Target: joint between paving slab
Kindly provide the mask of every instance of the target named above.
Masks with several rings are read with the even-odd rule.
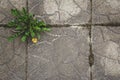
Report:
[[[93,80],[93,76],[91,75],[93,75],[92,71],[92,67],[94,64],[94,55],[92,49],[92,26],[90,26],[88,27],[89,31],[89,39],[90,37],[89,41],[90,39],[89,44],[89,51],[90,55],[89,56],[89,60],[90,72],[90,80]]]
[[[78,26],[78,27],[81,26],[85,27],[90,26],[101,26],[105,27],[103,26],[108,27],[120,27],[120,23],[106,23],[102,24],[72,24],[74,25],[68,24],[47,24],[48,27],[59,27],[57,28],[65,27]],[[0,27],[7,27],[7,24],[0,24]]]
[[[92,20],[92,0],[90,0],[90,20],[89,21],[90,25],[88,25],[89,35],[89,57],[88,55],[89,61],[90,70],[89,77],[90,75],[90,80],[94,80],[93,79],[92,67],[94,64],[94,55],[92,51],[92,26],[97,25],[95,24],[91,24],[93,23]]]
[[[54,27],[64,27],[77,26],[81,26],[85,27],[92,26],[100,26],[113,27],[120,27],[120,23],[108,23],[96,24],[92,24],[92,20],[90,23],[82,24],[72,24],[74,25],[68,24],[47,24],[47,26]]]
[[[28,1],[29,0],[26,0],[26,9],[29,14],[29,12]]]
[[[26,64],[25,67],[25,72],[26,76],[25,74],[25,80],[28,80],[28,39],[26,42],[26,51],[25,64]],[[29,0],[26,0],[26,9],[28,14],[29,14],[28,1]],[[27,25],[29,26],[29,20]]]
[[[25,80],[28,80],[28,39],[26,42],[26,51],[25,62],[26,66],[25,64],[25,72],[26,76],[25,74]]]
[[[90,80],[93,80],[93,76],[91,75],[93,75],[92,71],[92,67],[94,64],[94,55],[92,49],[92,26],[88,26],[89,34],[89,54],[90,52],[88,59],[89,57],[89,61],[90,71],[90,75],[89,73],[90,77]]]
[[[92,23],[92,0],[90,0],[90,20],[88,21],[91,25]]]
[[[92,67],[94,64],[94,55],[92,49],[92,26],[96,25],[91,23],[93,23],[92,20],[92,0],[90,0],[90,20],[89,21],[90,25],[88,25],[89,35],[89,57],[88,55],[89,61],[90,70],[89,77],[90,75],[90,80],[93,80],[93,76]]]

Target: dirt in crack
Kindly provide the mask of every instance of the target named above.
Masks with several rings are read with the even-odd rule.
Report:
[[[90,72],[90,80],[93,80],[93,76],[92,67],[94,64],[94,55],[92,51],[92,40],[91,42],[92,38],[92,26],[88,26],[89,34],[89,41],[90,39],[89,44],[89,51],[90,55],[89,56],[89,60]]]

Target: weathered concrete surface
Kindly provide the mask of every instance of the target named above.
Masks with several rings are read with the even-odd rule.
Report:
[[[6,29],[2,27],[0,27],[0,80],[25,80],[25,76],[29,80],[90,80],[90,69],[88,57],[90,54],[89,49],[90,49],[89,45],[90,39],[89,40],[90,35],[87,26],[83,28],[84,27],[76,26],[72,26],[68,27],[54,27],[51,32],[41,33],[41,37],[40,41],[36,44],[31,44],[33,43],[29,42],[28,48],[28,51],[27,50],[26,46],[25,48],[26,43],[19,42],[20,38],[12,42],[7,42],[7,37],[11,35],[12,33],[10,29]],[[92,0],[92,9],[91,8],[90,3],[91,5],[90,0],[28,0],[29,2],[28,6],[30,12],[34,13],[36,18],[43,20],[48,24],[64,24],[62,25],[69,24],[71,25],[76,24],[83,24],[85,25],[90,22],[90,16],[92,16],[92,23],[119,23],[120,16],[119,11],[120,13],[120,0]],[[93,74],[92,72],[93,78],[93,80],[120,80],[120,25],[119,27],[113,26],[114,27],[109,26],[105,27],[106,26],[92,26],[91,24],[92,28],[92,46],[94,57],[94,61],[95,63],[92,68]],[[15,8],[21,9],[22,7],[26,7],[26,0],[0,0],[0,23],[7,23],[12,17],[10,13],[10,9]],[[26,55],[26,51],[28,54],[28,59],[27,59]],[[91,10],[92,10],[92,15],[91,13],[90,9]]]
[[[26,7],[25,4],[26,4],[26,0],[0,0],[0,23],[6,23],[10,20],[12,19],[11,13],[11,9],[14,8],[21,9],[22,7]]]
[[[93,6],[92,8],[93,12],[92,11],[93,15],[92,13],[93,17],[92,20],[93,18],[93,23],[107,23],[116,22],[120,22],[120,13],[119,15],[120,11],[120,0],[92,0]]]
[[[26,53],[25,48],[26,50],[25,45],[25,44],[20,42],[19,39],[16,39],[16,40],[12,42],[8,42],[7,38],[10,33],[11,33],[10,30],[2,28],[0,28],[0,80],[25,80],[25,75],[26,77],[25,72],[25,53],[26,55],[25,51]]]
[[[45,21],[50,24],[79,24],[88,23],[88,22],[90,18],[90,0],[29,0],[29,6],[30,12],[34,13],[38,19],[41,19]]]
[[[85,27],[84,29],[79,26],[72,26],[68,28],[67,27],[57,28],[52,28],[52,31],[49,33],[45,33],[41,36],[41,40],[36,44],[31,44],[29,43],[28,53],[29,57],[28,62],[28,80],[89,80],[89,67],[88,58],[89,52],[88,35],[88,31]]]
[[[93,26],[92,32],[93,48],[93,52],[95,56],[95,61],[94,61],[95,63],[93,67],[93,80],[120,80],[120,27],[112,27],[108,26],[110,27],[95,26],[94,28]]]

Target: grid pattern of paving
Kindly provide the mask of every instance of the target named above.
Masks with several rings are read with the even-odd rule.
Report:
[[[120,0],[0,0],[0,80],[119,80],[120,78],[120,20],[119,22],[120,16]],[[7,42],[7,37],[14,33],[11,31],[13,30],[4,28],[9,20],[14,19],[11,15],[10,10],[13,8],[21,9],[22,7],[26,7],[29,11],[34,14],[37,19],[44,20],[47,24],[51,26],[52,31],[50,32],[41,33],[41,38],[37,44],[33,44],[29,41],[24,43],[20,42],[19,38],[12,42]]]

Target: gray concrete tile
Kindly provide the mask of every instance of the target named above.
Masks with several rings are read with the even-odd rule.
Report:
[[[0,0],[0,23],[7,23],[8,21],[12,19],[11,13],[11,9],[15,8],[20,9],[23,7],[26,7],[26,0]]]
[[[93,13],[92,11],[93,15],[92,13],[93,17],[92,18],[93,23],[112,23],[110,22],[115,23],[119,23],[120,21],[120,13],[119,15],[120,11],[120,0],[92,0],[93,5],[92,3],[93,6],[92,7]]]
[[[90,0],[29,0],[29,6],[30,12],[34,13],[38,19],[44,20],[46,23],[53,24],[81,24],[88,23],[90,18]]]
[[[68,28],[67,27],[63,27],[59,29],[60,28],[52,28],[52,30],[51,32],[47,32],[41,35],[41,38],[37,44],[35,44],[29,43],[28,52],[28,80],[65,80],[89,80],[89,65],[88,61],[89,51],[88,37],[89,33],[88,29],[80,27],[81,26],[72,26]]]
[[[119,80],[120,78],[120,27],[112,27],[108,26],[110,27],[106,26],[108,27],[95,26],[94,28],[93,26],[92,33],[93,48],[93,52],[95,56],[94,59],[95,57],[95,61],[94,61],[95,63],[93,67],[93,80]]]
[[[25,70],[25,58],[26,52],[25,43],[21,43],[19,39],[16,39],[16,40],[12,42],[8,42],[7,37],[8,36],[3,36],[1,35],[6,35],[9,30],[6,32],[3,28],[3,33],[1,34],[0,32],[0,80],[25,80],[25,75],[26,77]],[[2,29],[1,27],[0,31]]]

